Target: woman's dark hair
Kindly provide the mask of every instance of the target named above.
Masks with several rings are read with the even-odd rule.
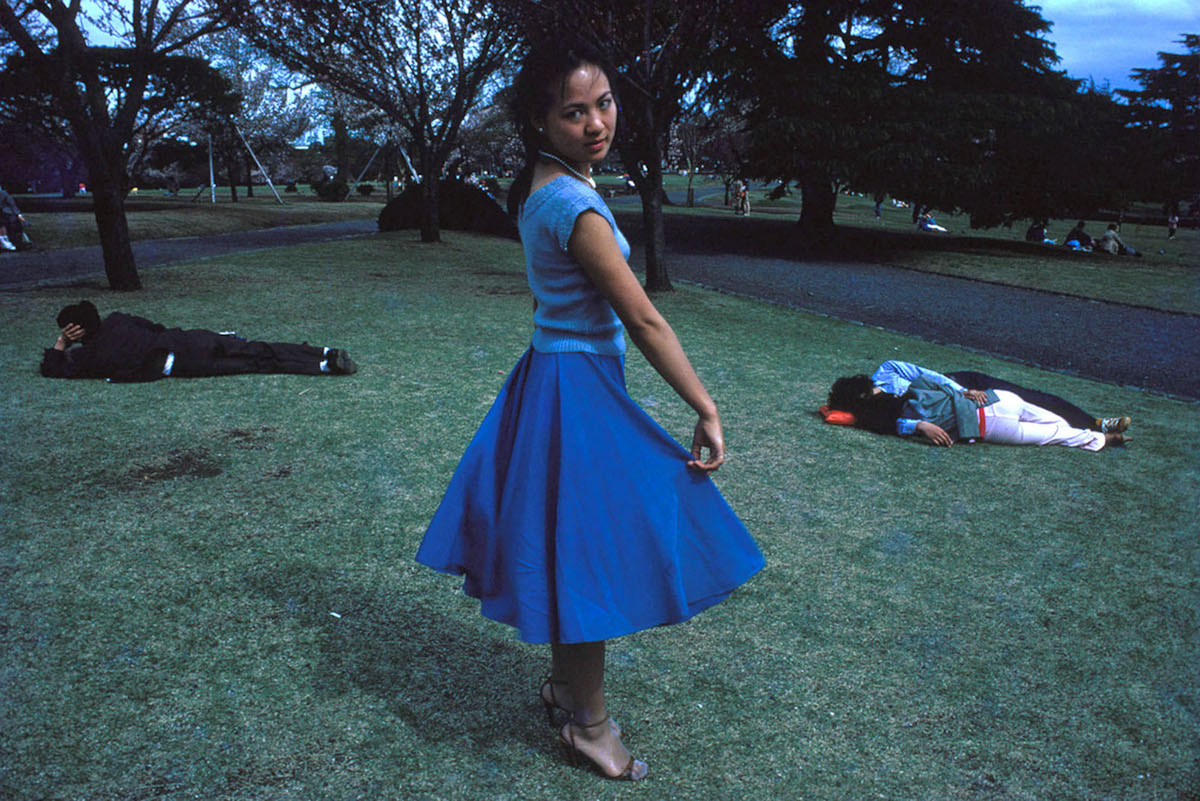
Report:
[[[830,408],[852,413],[860,426],[881,434],[895,434],[897,421],[906,401],[905,397],[885,392],[874,392],[875,386],[870,377],[863,374],[836,379],[832,387],[827,402]]]
[[[516,217],[530,190],[533,168],[540,150],[548,149],[546,136],[538,131],[533,122],[533,118],[545,116],[565,88],[568,75],[583,64],[594,64],[610,77],[613,73],[604,55],[594,47],[580,40],[557,35],[533,44],[526,55],[521,69],[513,85],[510,110],[525,152],[525,165],[517,174],[509,191],[507,205],[509,214]],[[557,95],[552,88],[557,83]]]

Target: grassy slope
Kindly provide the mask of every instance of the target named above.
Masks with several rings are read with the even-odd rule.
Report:
[[[193,203],[191,191],[176,197],[166,197],[157,191],[141,193],[128,199],[126,205],[130,235],[134,240],[219,234],[234,231],[365,218],[377,216],[385,201],[381,192],[364,199],[357,195],[345,203],[324,203],[307,193],[282,195],[286,204],[280,205],[265,187],[258,187],[255,198],[247,198],[239,191],[239,202],[231,203],[228,189],[217,193],[217,203],[211,203],[207,194]],[[29,233],[39,248],[47,250],[100,244],[90,199],[85,196],[69,200],[16,198],[29,222]]]
[[[480,617],[455,580],[415,566],[411,558],[460,453],[528,339],[529,305],[517,246],[453,233],[438,247],[398,234],[153,270],[144,292],[119,297],[121,309],[180,324],[348,347],[363,368],[354,378],[235,377],[129,385],[41,380],[33,370],[39,348],[53,340],[52,313],[80,291],[76,287],[0,295],[5,330],[0,480],[3,594],[0,604],[0,795],[17,799],[142,797],[552,799],[648,792],[657,798],[1174,798],[1200,792],[1195,769],[1199,470],[1196,405],[1052,374],[865,328],[688,288],[658,300],[723,409],[732,456],[717,482],[763,546],[770,566],[730,600],[685,625],[628,636],[611,647],[610,692],[632,749],[651,763],[650,788],[614,786],[563,762],[534,697],[547,655]],[[895,356],[939,367],[982,369],[1061,393],[1096,413],[1134,415],[1136,444],[1110,453],[961,446],[946,450],[824,425],[812,414],[832,379]],[[690,430],[690,415],[637,354],[629,356],[629,391],[679,438]]]

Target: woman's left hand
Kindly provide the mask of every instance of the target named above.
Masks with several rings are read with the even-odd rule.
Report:
[[[975,402],[981,406],[987,405],[988,397],[985,391],[979,390],[965,390],[963,394],[966,398]]]
[[[719,418],[711,418],[701,417],[694,430],[691,452],[692,460],[687,463],[688,467],[708,473],[715,472],[723,463],[725,456],[722,427]],[[702,452],[706,447],[709,452],[708,460],[702,460]]]

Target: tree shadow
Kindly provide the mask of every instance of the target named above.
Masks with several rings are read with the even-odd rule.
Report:
[[[313,691],[321,696],[337,696],[357,689],[381,700],[389,712],[409,725],[414,733],[430,742],[461,739],[465,735],[482,751],[518,737],[529,749],[549,748],[536,695],[538,681],[549,666],[549,653],[508,638],[507,632],[479,637],[472,623],[429,608],[426,598],[405,588],[367,587],[337,570],[293,561],[250,573],[243,580],[249,589],[278,605],[278,613],[320,633],[320,659],[313,672]]]
[[[843,224],[837,226],[833,239],[818,243],[807,240],[793,218],[780,216],[751,218],[711,215],[667,215],[663,218],[667,247],[675,253],[711,255],[717,253],[797,261],[882,262],[914,253],[949,252],[999,256],[1024,255],[1046,260],[1066,260],[1077,262],[1082,258],[1103,258],[1097,255],[1077,253],[1067,248],[984,236],[932,234]],[[641,212],[614,211],[622,231],[634,246],[644,246],[644,230]]]

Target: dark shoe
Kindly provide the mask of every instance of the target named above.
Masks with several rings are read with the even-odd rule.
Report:
[[[1105,440],[1106,446],[1122,446],[1133,439],[1120,432],[1105,432]]]
[[[619,780],[638,781],[646,777],[648,770],[646,763],[636,759],[631,755],[623,770],[615,775],[610,775],[598,764],[576,746],[575,741],[575,729],[588,729],[606,725],[612,726],[611,718],[607,716],[603,719],[590,724],[577,724],[573,719],[566,724],[560,732],[559,737],[573,765],[578,765],[578,760],[580,756],[588,761],[594,769],[607,778]]]
[[[356,364],[345,351],[338,349],[331,349],[326,355],[326,360],[331,372],[335,374],[348,375],[356,373],[358,369]]]

